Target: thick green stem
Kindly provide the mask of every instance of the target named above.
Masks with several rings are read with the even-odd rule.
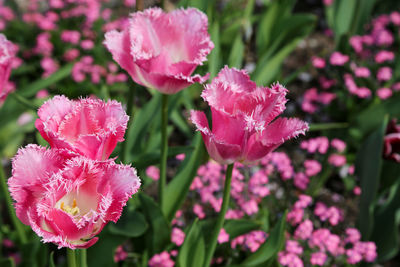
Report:
[[[203,266],[207,267],[210,266],[213,255],[217,244],[217,240],[225,219],[225,215],[227,211],[229,205],[231,185],[232,175],[233,168],[234,164],[231,164],[227,166],[224,188],[223,197],[223,201],[222,203],[220,212],[218,216],[217,221],[214,228],[206,255],[205,265]]]
[[[26,244],[27,240],[23,227],[22,223],[20,222],[16,216],[11,197],[7,188],[7,184],[5,175],[3,167],[0,161],[0,185],[2,193],[6,201],[9,214],[9,215],[16,230],[21,244]]]
[[[168,95],[164,94],[162,96],[161,119],[161,148],[160,169],[159,190],[158,189],[159,201],[160,207],[163,207],[164,195],[164,191],[166,184],[166,172],[167,166],[168,144],[167,127],[168,123]]]
[[[127,127],[128,131],[127,132],[129,133],[130,126],[131,126],[133,122],[133,118],[132,116],[134,112],[134,101],[136,89],[135,87],[131,88],[130,88],[128,92],[127,107],[127,114],[129,117],[129,119]],[[128,147],[127,147],[130,142],[127,141],[129,140],[124,140],[126,141],[122,143],[121,152],[120,156],[121,160],[124,164],[128,164],[130,162],[126,162],[128,157]],[[126,136],[126,139],[130,138],[128,137],[130,136]]]
[[[80,255],[79,259],[80,263],[80,267],[88,267],[87,262],[87,250],[85,249],[80,249]]]
[[[67,248],[67,266],[70,267],[77,267],[76,259],[76,255],[75,250]]]

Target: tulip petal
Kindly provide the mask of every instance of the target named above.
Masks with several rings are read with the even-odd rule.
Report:
[[[207,118],[203,112],[195,111],[191,111],[191,121],[195,124],[197,128],[201,133],[208,152],[211,157],[218,162],[222,164],[228,164],[232,163],[240,157],[241,153],[241,146],[236,144],[229,144],[222,140],[217,140],[214,134],[210,130],[208,124]]]

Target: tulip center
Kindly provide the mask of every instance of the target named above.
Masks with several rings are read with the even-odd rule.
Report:
[[[80,210],[78,206],[77,207],[77,202],[75,198],[73,200],[72,206],[70,206],[67,204],[66,204],[63,202],[60,203],[60,209],[74,216],[80,213]]]

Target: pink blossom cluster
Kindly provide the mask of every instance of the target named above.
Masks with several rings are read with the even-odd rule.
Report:
[[[336,234],[330,229],[321,227],[321,223],[328,220],[333,227],[338,227],[343,218],[341,209],[334,206],[328,208],[323,202],[317,202],[313,211],[312,198],[306,195],[300,195],[298,199],[294,204],[291,211],[288,213],[287,220],[293,225],[293,231],[287,233],[288,237],[283,251],[279,252],[278,257],[279,263],[284,266],[291,266],[296,267],[307,266],[308,262],[313,265],[324,266],[328,263],[333,265],[340,263],[343,257],[348,264],[356,264],[362,261],[373,262],[377,257],[375,244],[372,242],[362,242],[360,232],[354,228],[347,228],[343,234]]]
[[[156,254],[150,259],[148,263],[149,267],[172,267],[176,264],[175,263],[171,258],[171,253],[166,252],[168,251],[163,251],[162,253]]]
[[[343,94],[342,88],[345,87],[350,95],[367,101],[375,96],[382,101],[393,97],[400,89],[400,85],[394,78],[394,71],[398,42],[395,37],[400,30],[399,19],[400,13],[394,10],[391,14],[381,15],[373,20],[368,26],[365,34],[352,36],[349,41],[350,45],[353,49],[349,54],[344,54],[340,52],[336,51],[326,57],[328,58],[318,57],[311,58],[313,65],[318,71],[319,81],[318,85],[306,91],[303,98],[302,105],[303,111],[313,114],[323,106],[332,103],[343,105],[346,101],[347,94]],[[339,73],[340,77],[333,76],[332,73]],[[332,84],[326,82],[333,80]],[[329,88],[330,92],[325,91]]]
[[[104,60],[104,53],[96,47],[104,49],[100,42],[98,32],[95,31],[93,26],[96,22],[100,21],[108,28],[103,31],[114,29],[119,27],[120,23],[116,23],[116,21],[127,21],[128,17],[128,12],[125,15],[118,11],[118,19],[113,20],[113,14],[112,9],[108,7],[110,0],[69,0],[67,1],[55,0],[49,1],[28,1],[24,4],[21,3],[22,21],[30,27],[35,27],[40,31],[36,36],[36,40],[33,42],[27,39],[23,44],[23,49],[21,52],[25,60],[33,61],[39,57],[40,65],[43,71],[42,76],[47,77],[54,73],[63,65],[69,62],[73,62],[74,66],[72,74],[72,79],[76,82],[80,83],[86,81],[97,84],[103,82],[109,85],[116,83],[122,83],[126,81],[128,77],[123,73],[117,65],[112,66],[111,58]],[[11,9],[4,5],[3,1],[0,1],[0,30],[4,29],[10,24],[17,20],[17,18]],[[135,5],[135,1],[125,1],[125,6],[132,7]],[[103,68],[105,60],[109,68]],[[74,24],[79,26],[79,28],[70,28]],[[93,53],[95,47],[97,52]],[[32,48],[28,45],[32,43]]]

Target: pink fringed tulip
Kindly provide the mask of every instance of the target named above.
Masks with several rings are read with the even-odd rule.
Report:
[[[115,61],[124,69],[128,72],[134,81],[144,86],[158,90],[163,93],[168,94],[174,94],[194,83],[199,82],[201,83],[208,79],[208,75],[203,77],[197,75],[191,76],[196,67],[202,64],[214,46],[207,31],[208,23],[207,16],[198,10],[193,8],[176,10],[169,13],[165,13],[159,8],[151,8],[141,12],[134,13],[130,19],[129,27],[120,32],[114,30],[106,33],[104,44],[112,54]]]
[[[60,247],[77,248],[86,248],[94,244],[98,239],[95,235],[99,233],[108,221],[116,222],[120,217],[123,207],[131,196],[136,193],[140,185],[140,181],[136,174],[136,170],[128,166],[118,165],[111,161],[95,161],[75,154],[66,150],[53,149],[49,150],[36,145],[30,145],[18,151],[13,160],[12,169],[12,176],[8,181],[10,193],[14,199],[17,216],[23,223],[30,226],[39,236],[43,238],[43,242],[53,242]]]
[[[104,160],[108,158],[116,146],[118,142],[124,141],[123,137],[127,126],[128,117],[119,102],[113,101],[103,102],[102,100],[89,98],[77,100],[70,100],[64,96],[56,96],[44,103],[38,112],[39,117],[35,124],[44,139],[49,142],[51,148],[64,148],[78,153],[91,159],[100,160]]]
[[[201,133],[210,156],[215,160],[223,164],[230,164],[237,161],[248,163],[256,162],[287,140],[305,132],[308,128],[307,123],[295,118],[290,119],[282,118],[275,119],[285,108],[287,90],[279,84],[275,84],[271,88],[265,87],[258,87],[249,77],[245,71],[225,67],[211,83],[205,87],[201,97],[210,104],[212,115],[212,130],[209,129],[207,118],[203,112],[192,111],[191,119]]]
[[[0,33],[0,102],[3,102],[7,96],[13,88],[8,81],[11,73],[12,65],[14,59],[18,50],[16,45],[7,40],[5,36]]]

